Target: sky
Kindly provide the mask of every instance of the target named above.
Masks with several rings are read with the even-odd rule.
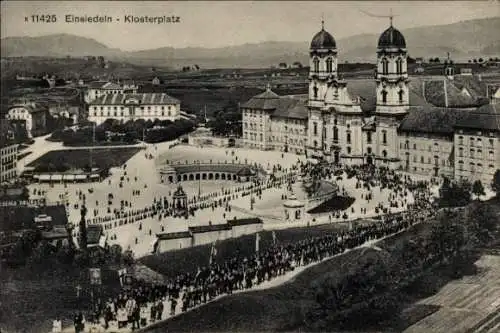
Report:
[[[321,27],[321,21],[324,17],[325,27],[336,39],[359,34],[381,32],[389,25],[389,19],[385,17],[375,17],[370,15],[388,16],[392,10],[394,17],[394,24],[399,30],[420,26],[447,24],[473,19],[500,16],[500,1],[381,1],[377,2],[367,1],[338,2],[334,1],[315,2],[303,1],[206,1],[191,1],[187,2],[165,1],[1,1],[1,37],[24,36],[38,36],[62,33],[72,34],[94,39],[110,47],[128,51],[157,48],[167,46],[179,48],[188,47],[206,47],[211,48],[269,41],[308,41]],[[179,16],[180,23],[125,23],[125,15],[144,16]],[[113,18],[113,23],[65,23],[66,15],[86,16],[107,15]],[[45,15],[56,15],[57,23],[37,22],[26,22],[26,17]]]

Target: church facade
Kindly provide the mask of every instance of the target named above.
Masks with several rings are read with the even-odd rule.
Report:
[[[495,104],[481,106],[473,99],[468,91],[464,93],[445,77],[441,80],[429,82],[416,77],[413,83],[408,74],[408,52],[404,36],[390,22],[390,26],[380,36],[377,44],[375,76],[370,80],[352,80],[347,82],[338,71],[338,51],[335,38],[323,28],[313,38],[310,45],[309,82],[307,102],[295,96],[279,96],[269,89],[242,105],[243,123],[243,143],[249,147],[261,149],[273,149],[286,152],[304,153],[308,156],[348,165],[371,164],[414,173],[455,178],[479,179],[485,184],[490,184],[493,174],[500,166],[500,117]]]

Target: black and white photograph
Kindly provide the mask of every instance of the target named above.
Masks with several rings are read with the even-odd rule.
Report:
[[[0,333],[241,333],[276,332],[311,333],[500,333],[500,1],[11,1],[1,1],[0,206]]]

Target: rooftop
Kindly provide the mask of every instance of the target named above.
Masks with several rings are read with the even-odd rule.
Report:
[[[88,87],[91,89],[98,89],[115,90],[123,88],[119,85],[112,82],[104,81],[93,81],[88,84]]]
[[[192,237],[192,235],[190,231],[183,231],[181,232],[163,233],[157,234],[157,238],[160,240],[167,240],[184,238],[188,238]]]
[[[238,226],[254,224],[263,224],[263,221],[259,218],[240,218],[242,219],[238,219],[228,220],[227,222],[231,227]]]
[[[265,92],[253,97],[241,106],[243,108],[263,110],[269,111],[273,117],[282,117],[298,119],[307,119],[308,113],[307,102],[302,95],[296,96],[280,96],[273,92],[268,88]]]
[[[477,110],[468,112],[465,117],[456,122],[455,127],[473,129],[491,130],[493,131],[500,132],[500,112],[498,104],[487,104],[477,109]]]
[[[169,105],[180,104],[179,100],[168,95],[164,93],[144,93],[140,94],[108,94],[101,96],[94,100],[89,103],[92,105],[122,105],[126,103],[126,102],[135,103],[143,105]]]
[[[191,233],[195,234],[196,233],[201,233],[217,231],[230,230],[231,230],[231,226],[228,224],[217,224],[215,225],[205,225],[190,227],[188,229]]]

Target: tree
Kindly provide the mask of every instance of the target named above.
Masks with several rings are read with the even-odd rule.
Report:
[[[435,63],[440,63],[440,60],[437,56],[434,60]]]
[[[497,198],[500,198],[500,169],[497,169],[493,177],[493,180],[491,186],[492,188],[496,193]]]
[[[477,59],[475,57],[473,60],[473,63],[477,63]]]
[[[86,219],[87,209],[84,204],[83,206],[82,204],[81,213],[81,217],[79,225],[79,241],[80,249],[85,251],[87,248],[87,236]]]
[[[472,193],[477,196],[476,197],[478,200],[480,196],[485,194],[484,188],[480,180],[477,180],[473,183],[472,188]]]
[[[484,59],[483,61],[483,58],[479,58],[478,61],[479,63],[483,63]]]

